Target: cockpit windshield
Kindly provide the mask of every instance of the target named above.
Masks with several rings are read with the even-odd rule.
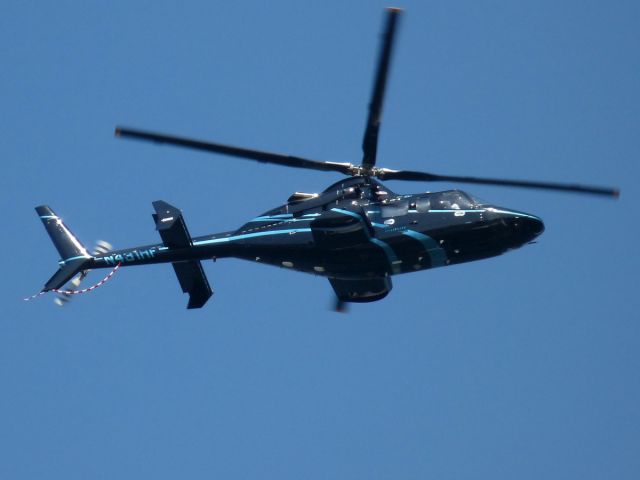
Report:
[[[459,190],[452,190],[450,191],[438,192],[429,194],[430,204],[430,210],[464,210],[473,208],[474,203],[468,195]]]
[[[482,198],[480,198],[474,195],[467,194],[471,199],[473,203],[475,206],[484,205],[490,205],[490,202]]]

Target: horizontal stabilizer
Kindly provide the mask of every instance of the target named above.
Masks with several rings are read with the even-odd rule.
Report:
[[[67,261],[51,278],[44,286],[43,291],[47,291],[59,289],[75,276],[79,272],[86,269],[90,263],[90,259],[82,259]]]
[[[213,294],[212,290],[203,269],[200,261],[190,261],[186,262],[177,262],[171,263],[174,269],[183,292],[189,294],[189,301],[187,307],[189,309],[201,308]]]
[[[158,231],[165,246],[174,249],[191,248],[192,240],[179,209],[163,201],[153,201],[154,212],[153,217]],[[213,293],[205,274],[200,261],[187,261],[185,262],[172,262],[173,267],[183,292],[189,294],[188,309],[201,308],[206,303]]]
[[[86,277],[91,270],[83,269],[80,274],[75,276],[66,286],[57,287],[57,289],[63,289],[57,295],[54,300],[54,303],[59,306],[63,306],[67,304],[72,297],[72,294],[68,292],[77,290],[81,283]],[[113,249],[113,247],[110,243],[103,240],[98,240],[92,252],[91,252],[93,256],[103,255]]]
[[[164,201],[154,201],[153,205],[155,212],[153,216],[158,231],[163,241],[164,245],[170,248],[187,248],[192,245],[191,238],[184,221],[180,210]]]

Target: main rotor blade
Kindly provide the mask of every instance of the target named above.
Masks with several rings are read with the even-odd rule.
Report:
[[[332,308],[334,312],[339,313],[348,313],[349,308],[348,307],[348,303],[341,300],[336,296],[334,300]]]
[[[467,183],[531,188],[572,192],[618,197],[620,192],[617,188],[547,182],[514,180],[483,178],[460,176],[456,176],[438,175],[424,172],[383,169],[377,170],[377,177],[383,180],[433,181],[444,181],[460,183]]]
[[[198,140],[120,127],[116,127],[115,135],[119,137],[125,137],[179,146],[253,160],[265,163],[272,163],[292,167],[328,171],[334,171],[349,175],[351,171],[352,165],[348,163],[324,162],[286,155],[267,152]]]
[[[378,61],[374,86],[369,107],[367,122],[362,145],[363,151],[363,156],[362,167],[369,168],[375,165],[376,161],[379,127],[380,127],[385,90],[394,41],[394,36],[399,15],[402,10],[395,8],[387,8],[386,25]]]

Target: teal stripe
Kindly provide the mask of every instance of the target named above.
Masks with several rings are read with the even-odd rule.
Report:
[[[303,228],[299,229],[275,230],[233,236],[214,239],[206,240],[194,241],[193,244],[194,246],[203,245],[207,245],[219,243],[223,243],[252,238],[264,236],[268,236],[285,234],[296,233],[302,233],[311,232],[311,228]]]
[[[481,213],[487,211],[484,209],[475,209],[471,210],[457,209],[442,209],[440,210],[436,209],[432,209],[427,212],[432,213],[444,213],[457,212],[461,212],[470,213],[477,212]]]
[[[298,221],[306,221],[311,220],[315,217],[322,215],[318,213],[311,214],[306,214],[302,216],[308,218],[295,218],[294,220],[293,214],[282,214],[270,216],[259,216],[249,221],[251,222],[256,222],[279,221],[285,221],[289,220]]]
[[[280,214],[276,215],[266,216],[261,216],[257,217],[250,221],[271,221],[276,220],[283,221],[287,219],[293,218],[293,214]]]
[[[64,264],[71,261],[79,259],[87,259],[91,258],[91,257],[83,255],[79,256],[77,256],[68,258],[60,262],[60,263]]]
[[[437,241],[427,235],[411,230],[402,231],[402,233],[421,242],[424,246],[426,251],[430,257],[432,267],[445,266],[448,260],[445,250],[439,245]]]
[[[287,223],[294,222],[311,221],[314,219],[312,218],[289,218],[285,219],[281,218],[274,218],[258,217],[260,218],[253,219],[247,223],[258,222],[289,222]]]

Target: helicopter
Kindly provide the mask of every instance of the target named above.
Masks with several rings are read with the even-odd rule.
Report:
[[[494,257],[533,242],[544,230],[544,222],[535,215],[486,203],[459,189],[415,194],[397,194],[383,184],[385,180],[432,182],[441,181],[551,190],[617,197],[620,191],[614,188],[533,181],[442,175],[418,171],[396,170],[377,166],[377,147],[387,80],[401,9],[387,7],[373,86],[362,144],[363,157],[359,164],[322,161],[117,126],[115,136],[183,147],[283,166],[341,173],[346,176],[320,193],[294,192],[285,203],[250,220],[235,230],[194,237],[190,235],[180,209],[160,200],[153,202],[153,217],[161,242],[117,250],[107,249],[90,253],[52,209],[44,204],[36,210],[61,257],[59,268],[40,292],[58,291],[72,279],[84,278],[88,270],[135,266],[159,263],[171,263],[183,292],[189,295],[187,309],[202,308],[213,293],[201,262],[232,257],[327,277],[336,295],[336,310],[342,310],[347,302],[372,302],[384,298],[393,289],[391,276]]]

